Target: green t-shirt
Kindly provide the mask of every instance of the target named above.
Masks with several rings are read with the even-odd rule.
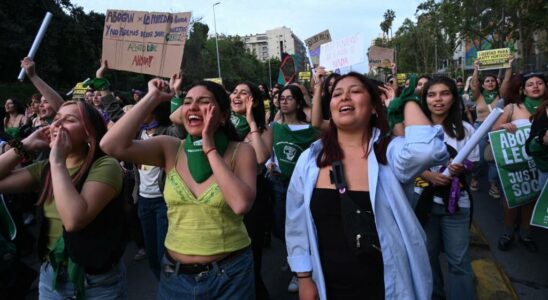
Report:
[[[85,182],[92,181],[100,182],[108,185],[112,187],[116,190],[116,196],[121,192],[123,181],[123,173],[117,160],[111,157],[103,156],[96,160],[91,167]],[[63,231],[63,226],[59,215],[56,208],[55,201],[47,201],[44,205],[44,215],[49,221],[48,241],[47,246],[49,250],[53,249],[54,244],[61,235]],[[42,172],[48,160],[44,160],[25,167],[30,173],[36,186],[40,186],[41,176]],[[70,177],[72,176],[80,169],[78,167],[68,169]]]

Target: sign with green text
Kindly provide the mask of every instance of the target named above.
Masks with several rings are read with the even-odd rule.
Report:
[[[525,152],[525,144],[530,132],[530,125],[519,127],[515,133],[510,133],[505,130],[494,131],[489,133],[489,137],[498,172],[509,209],[531,202],[535,200],[539,197],[540,190],[538,178],[538,172],[535,164],[531,157]]]
[[[531,221],[531,225],[532,225],[548,229],[548,182],[544,187],[539,198],[538,199],[533,212]]]

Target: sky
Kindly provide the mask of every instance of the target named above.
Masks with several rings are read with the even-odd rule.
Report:
[[[164,12],[181,12],[192,11],[192,18],[201,18],[201,22],[207,24],[210,29],[210,34],[214,34],[213,3],[220,2],[215,8],[217,34],[234,35],[242,36],[250,34],[263,33],[267,30],[283,26],[289,27],[302,41],[326,29],[330,31],[332,40],[338,40],[357,33],[364,33],[367,45],[382,34],[379,24],[383,21],[383,14],[388,9],[394,10],[396,16],[392,29],[394,34],[406,17],[414,21],[416,8],[422,1],[418,0],[384,0],[378,1],[340,0],[336,1],[316,0],[299,0],[295,1],[279,0],[275,1],[229,0],[204,0],[200,1],[180,0],[176,1],[160,0],[71,0],[73,4],[83,7],[86,12],[93,11],[103,13],[108,9],[130,10]],[[358,68],[364,68],[367,72],[367,65]]]

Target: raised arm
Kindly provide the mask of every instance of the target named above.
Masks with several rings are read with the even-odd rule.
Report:
[[[272,152],[272,144],[267,137],[267,131],[271,130],[266,126],[263,132],[260,132],[256,122],[253,115],[253,97],[249,97],[246,101],[246,120],[250,127],[250,131],[247,136],[247,138],[255,151],[256,161],[258,164],[262,164],[271,156]]]
[[[108,157],[102,157],[95,161],[91,167],[81,191],[77,190],[68,171],[66,163],[66,158],[72,146],[69,136],[65,129],[60,129],[57,136],[52,143],[52,147],[49,158],[53,192],[56,207],[64,227],[68,232],[81,230],[87,226],[103,209],[106,205],[120,193],[122,185],[122,171],[117,161]],[[108,178],[104,177],[108,174]]]
[[[14,147],[8,150],[0,156],[0,193],[15,193],[27,191],[34,187],[35,182],[30,172],[26,169],[15,169],[23,160],[23,154],[33,152],[40,149],[45,149],[49,147],[49,125],[38,129],[22,141],[20,145],[12,144]]]
[[[479,60],[474,61],[474,71],[473,73],[471,82],[470,87],[472,91],[472,101],[476,101],[479,97],[481,94],[480,84],[479,77]]]
[[[167,101],[172,98],[172,94],[163,91],[167,86],[167,82],[157,79],[152,79],[148,85],[148,92],[136,105],[111,127],[101,141],[100,145],[104,152],[121,160],[134,162],[142,164],[165,167],[165,150],[173,139],[172,137],[164,136],[155,137],[145,141],[133,140],[139,128],[143,121],[154,109],[160,102]]]
[[[322,87],[325,79],[325,68],[321,67],[316,68],[316,72],[313,79],[314,80],[313,87],[312,114],[311,112],[311,126],[319,130],[328,130],[329,126],[329,121],[324,120],[323,117],[321,98]]]
[[[254,151],[250,145],[245,143],[241,143],[236,150],[235,165],[234,170],[228,165],[219,152],[216,151],[214,137],[216,126],[215,121],[218,117],[217,107],[211,104],[209,104],[204,113],[204,127],[202,131],[202,146],[213,172],[216,181],[220,188],[227,203],[236,215],[243,215],[248,212],[251,208],[256,195],[256,186],[257,164]]]
[[[511,54],[508,59],[509,66],[505,71],[504,77],[500,88],[500,95],[505,98],[509,93],[508,94],[510,87],[510,82],[512,75],[512,64],[514,60],[513,56]]]
[[[25,57],[21,62],[21,67],[25,69],[27,76],[39,92],[44,97],[48,100],[54,111],[58,111],[60,107],[63,103],[62,97],[52,88],[38,76],[35,70],[35,63],[30,57]]]

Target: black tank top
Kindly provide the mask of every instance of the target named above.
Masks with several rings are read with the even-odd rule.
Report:
[[[341,218],[341,199],[336,189],[315,188],[312,197],[310,207],[317,231],[319,254],[325,280],[327,299],[384,299],[384,286],[383,261],[381,252],[363,257],[356,257],[346,241]],[[348,191],[349,197],[364,210],[372,211],[369,192],[363,191]]]

